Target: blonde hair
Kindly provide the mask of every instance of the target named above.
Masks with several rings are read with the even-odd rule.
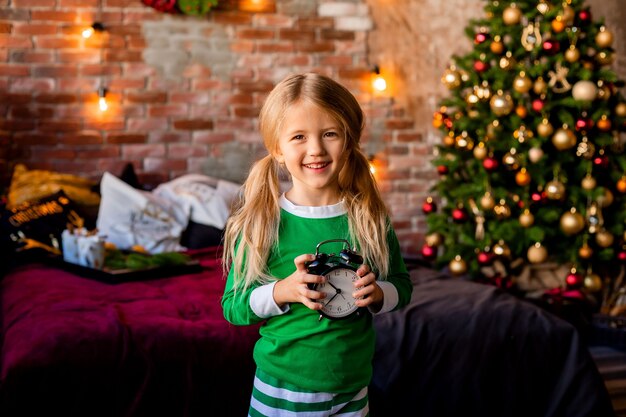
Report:
[[[245,289],[255,282],[266,283],[276,279],[268,275],[266,265],[271,250],[277,245],[280,216],[280,176],[281,168],[274,156],[278,150],[278,137],[287,109],[300,100],[306,99],[325,111],[339,123],[345,133],[345,151],[349,155],[338,179],[341,196],[347,211],[350,238],[357,246],[366,263],[384,278],[389,271],[389,249],[387,243],[387,234],[389,227],[387,211],[369,167],[368,159],[360,149],[361,134],[364,127],[364,115],[355,97],[344,87],[329,77],[312,73],[290,75],[280,82],[269,94],[261,110],[259,118],[261,134],[268,154],[253,165],[245,182],[240,200],[236,204],[225,228],[223,263],[226,272],[230,266],[234,267],[235,289]]]

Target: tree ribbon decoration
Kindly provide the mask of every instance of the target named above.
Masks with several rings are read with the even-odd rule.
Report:
[[[483,213],[479,210],[474,200],[471,197],[468,201],[472,211],[475,217],[476,223],[476,227],[475,236],[476,240],[483,240],[484,238],[485,230],[484,225],[485,221],[485,217]]]

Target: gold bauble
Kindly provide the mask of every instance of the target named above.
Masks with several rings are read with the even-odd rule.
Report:
[[[546,195],[549,199],[554,200],[560,200],[564,198],[565,194],[565,186],[558,180],[554,179],[546,184],[545,189]]]
[[[620,117],[626,117],[626,102],[621,102],[617,104],[615,108],[615,114]]]
[[[597,45],[601,48],[608,48],[612,45],[613,41],[613,36],[612,32],[608,30],[605,26],[601,26],[595,38],[595,41]]]
[[[572,63],[578,62],[580,58],[580,52],[576,47],[575,45],[570,45],[570,47],[565,51],[564,56],[567,62]]]
[[[508,70],[513,68],[516,66],[517,62],[513,56],[511,51],[507,51],[504,56],[500,58],[499,63],[499,67],[503,70]]]
[[[483,210],[488,211],[493,209],[495,205],[495,201],[493,197],[490,192],[486,192],[481,198],[480,200],[480,204],[483,209]]]
[[[505,94],[500,90],[491,98],[490,103],[491,110],[498,116],[504,116],[509,114],[513,108],[514,103],[510,94]]]
[[[590,81],[584,80],[580,80],[573,85],[572,91],[572,95],[575,100],[582,101],[592,101],[596,98],[597,94],[597,88],[596,84]]]
[[[562,16],[557,16],[557,18],[553,20],[552,20],[551,24],[552,30],[555,33],[560,33],[564,30],[566,26],[561,17]]]
[[[516,183],[520,186],[527,186],[531,181],[531,177],[530,175],[525,168],[523,168],[518,172],[517,172],[515,177]]]
[[[522,227],[527,228],[531,226],[534,222],[534,217],[532,213],[527,209],[526,209],[520,214],[519,218],[519,222]]]
[[[459,87],[461,83],[461,74],[457,71],[455,66],[451,66],[445,70],[442,76],[441,81],[448,89],[453,89]]]
[[[623,176],[617,181],[616,186],[616,190],[621,193],[626,193],[626,176]]]
[[[501,40],[500,36],[496,36],[490,45],[490,49],[493,54],[499,55],[503,53],[504,49],[504,45],[502,41]]]
[[[517,92],[522,93],[527,93],[533,87],[533,82],[530,77],[528,77],[524,71],[521,71],[515,78],[513,82],[513,87]]]
[[[533,245],[527,250],[527,258],[529,262],[535,264],[544,262],[548,257],[548,253],[545,247],[538,242]]]
[[[582,179],[581,184],[582,188],[589,191],[593,190],[596,187],[597,183],[595,179],[591,174],[588,174]]]
[[[569,211],[563,214],[560,219],[560,228],[566,235],[570,236],[579,233],[583,229],[585,225],[585,221],[582,215],[578,213],[573,206]]]
[[[450,132],[450,133],[442,138],[443,145],[447,147],[452,147],[456,144],[456,140],[454,134],[454,132]]]
[[[469,134],[465,131],[463,131],[461,135],[457,136],[455,140],[457,148],[463,150],[471,150],[474,146],[474,142],[472,138],[467,135]]]
[[[476,159],[481,160],[485,158],[487,156],[488,152],[487,148],[484,143],[485,142],[480,142],[474,148],[473,150],[473,154]]]
[[[437,232],[433,232],[435,233],[428,234],[425,238],[425,243],[429,246],[434,247],[438,246],[443,242],[443,238],[441,234]]]
[[[511,210],[510,208],[504,199],[501,199],[498,204],[494,206],[493,210],[496,216],[496,218],[501,219],[505,219],[511,216]]]
[[[586,260],[591,258],[593,254],[593,249],[586,243],[585,243],[579,248],[578,253],[579,257]]]
[[[532,163],[536,163],[540,161],[543,158],[544,154],[542,148],[536,146],[529,149],[528,154],[529,159]]]
[[[499,241],[493,246],[492,251],[496,256],[498,256],[506,258],[510,257],[511,253],[510,249],[506,243],[502,240]]]
[[[549,137],[554,131],[553,126],[552,126],[547,118],[544,118],[541,122],[537,127],[537,132],[540,136],[545,137]]]
[[[504,10],[502,15],[504,23],[509,26],[518,24],[521,20],[522,14],[521,10],[513,3]]]
[[[519,117],[523,119],[526,118],[528,112],[525,106],[521,104],[515,108],[515,112]]]
[[[598,53],[597,53],[595,57],[596,62],[597,62],[601,65],[611,65],[613,62],[615,58],[613,53],[606,51],[602,51]]]
[[[605,113],[604,115],[602,115],[600,119],[597,121],[596,126],[600,131],[606,132],[610,131],[612,127],[612,123],[611,121]]]
[[[450,261],[449,266],[450,272],[454,275],[461,275],[467,272],[467,266],[466,262],[462,259],[460,255],[456,255],[454,259]]]
[[[571,148],[576,145],[577,141],[576,137],[573,131],[565,127],[557,129],[557,130],[552,137],[552,142],[556,149],[561,150],[566,150]]]
[[[487,139],[491,140],[493,139],[497,139],[497,138],[501,131],[501,128],[498,120],[496,119],[486,127],[486,135]]]
[[[605,101],[611,98],[612,92],[611,88],[603,83],[602,81],[598,81],[598,89],[597,98]]]
[[[575,12],[573,8],[569,6],[564,6],[561,16],[561,18],[566,25],[570,25],[574,22],[575,16]]]
[[[603,286],[602,284],[602,280],[598,275],[594,273],[589,273],[591,274],[588,274],[584,277],[583,284],[585,288],[586,289],[591,292],[597,292],[601,290]]]
[[[548,85],[542,77],[538,77],[535,81],[533,85],[533,90],[535,94],[540,95],[546,93]]]
[[[502,161],[503,164],[507,169],[512,170],[517,170],[519,167],[519,158],[516,153],[516,150],[517,149],[513,148],[503,156]]]
[[[614,198],[613,194],[610,189],[606,188],[605,187],[603,195],[597,197],[597,201],[599,205],[603,208],[609,207],[613,202]]]
[[[595,239],[597,244],[601,247],[606,248],[612,245],[614,241],[614,236],[608,231],[604,229],[603,229],[596,234]]]
[[[576,151],[576,156],[582,157],[586,159],[592,159],[595,152],[595,145],[588,141],[587,137],[583,137],[583,139],[578,144]]]

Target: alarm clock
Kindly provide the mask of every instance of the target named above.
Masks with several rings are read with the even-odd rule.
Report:
[[[359,307],[355,304],[356,300],[352,295],[355,289],[353,284],[359,277],[355,272],[363,262],[363,258],[352,249],[348,241],[344,239],[333,239],[320,242],[316,247],[315,260],[305,263],[309,273],[326,277],[325,282],[320,284],[309,284],[309,288],[328,294],[325,298],[317,301],[323,304],[320,314],[320,318],[325,317],[332,319],[343,319],[359,313]],[[344,243],[344,248],[337,254],[328,254],[320,252],[320,247],[330,242],[337,242]]]

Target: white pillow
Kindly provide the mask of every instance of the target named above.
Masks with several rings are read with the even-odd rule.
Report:
[[[193,222],[223,229],[230,213],[230,206],[240,190],[240,185],[238,184],[200,174],[188,174],[158,186],[153,193],[165,199],[175,201],[183,207]]]
[[[100,235],[104,235],[107,241],[114,243],[119,249],[129,249],[134,245],[140,245],[152,254],[156,253],[186,250],[179,244],[182,233],[188,225],[188,210],[175,200],[166,199],[152,193],[135,189],[110,173],[105,172],[102,178],[100,187],[101,197],[97,222],[97,226]]]

